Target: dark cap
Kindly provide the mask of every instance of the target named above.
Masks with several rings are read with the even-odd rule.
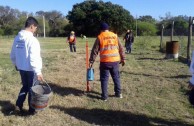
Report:
[[[106,23],[101,23],[100,29],[103,30],[108,30],[109,28],[108,24]]]

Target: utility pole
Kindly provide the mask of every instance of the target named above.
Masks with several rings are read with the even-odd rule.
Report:
[[[174,21],[172,21],[171,33],[171,37],[170,41],[172,42],[173,41],[173,37],[174,27]]]
[[[43,27],[44,35],[44,39],[46,37],[45,32],[45,18],[43,14]]]
[[[28,13],[26,13],[26,17],[28,20]]]
[[[136,38],[137,36],[137,14],[136,16]]]

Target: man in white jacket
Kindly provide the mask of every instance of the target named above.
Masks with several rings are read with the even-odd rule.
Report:
[[[36,32],[38,24],[38,22],[35,18],[31,17],[29,17],[26,21],[25,25],[25,29],[20,31],[16,37],[15,38],[13,43],[11,52],[10,57],[12,62],[15,66],[18,71],[19,71],[21,76],[22,84],[23,85],[18,96],[18,98],[16,102],[16,106],[19,107],[19,108],[22,113],[23,109],[23,104],[26,98],[26,97],[28,93],[28,99],[29,111],[30,113],[34,113],[35,111],[30,105],[30,101],[31,95],[29,92],[33,84],[33,79],[36,78],[40,81],[43,81],[43,77],[41,72],[42,66],[42,59],[40,53],[40,46],[39,41],[35,38],[33,34]]]

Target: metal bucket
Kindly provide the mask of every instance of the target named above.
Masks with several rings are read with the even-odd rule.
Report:
[[[30,106],[36,110],[42,110],[48,106],[49,97],[52,95],[52,91],[49,85],[45,82],[41,84],[39,83],[35,85],[35,83],[39,82],[37,80],[33,85],[30,91],[31,95]]]
[[[179,46],[179,42],[177,41],[167,41],[166,44],[166,58],[170,59],[171,58],[178,58]]]

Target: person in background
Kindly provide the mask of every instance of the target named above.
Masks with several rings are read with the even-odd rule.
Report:
[[[14,39],[10,56],[12,62],[16,69],[17,70],[19,71],[21,78],[22,83],[22,87],[19,93],[18,98],[16,102],[16,106],[19,108],[20,112],[23,112],[23,104],[26,98],[26,97],[28,93],[28,100],[29,110],[27,110],[31,113],[33,113],[36,111],[30,106],[30,102],[31,96],[30,90],[33,85],[33,81],[35,78],[40,81],[43,81],[43,76],[41,72],[42,68],[42,60],[40,52],[41,51],[39,42],[34,36],[34,34],[37,30],[38,25],[38,21],[34,18],[29,16],[25,23],[25,29],[20,31],[16,37]]]
[[[131,53],[132,49],[132,45],[134,41],[134,35],[132,31],[133,30],[127,30],[127,32],[124,37],[123,40],[125,41],[126,53]]]
[[[67,42],[69,43],[70,51],[73,52],[73,51],[76,52],[76,38],[74,30],[73,32],[72,30],[70,34],[67,38]]]
[[[89,60],[89,65],[91,68],[99,52],[100,58],[100,77],[102,94],[101,95],[102,100],[107,101],[108,95],[108,86],[109,72],[114,82],[114,92],[116,97],[121,98],[122,98],[121,87],[120,83],[119,64],[120,63],[121,63],[123,67],[125,64],[125,56],[123,47],[118,37],[115,33],[109,31],[109,27],[107,23],[102,23],[100,27],[101,27],[101,32],[98,36],[93,46]]]

